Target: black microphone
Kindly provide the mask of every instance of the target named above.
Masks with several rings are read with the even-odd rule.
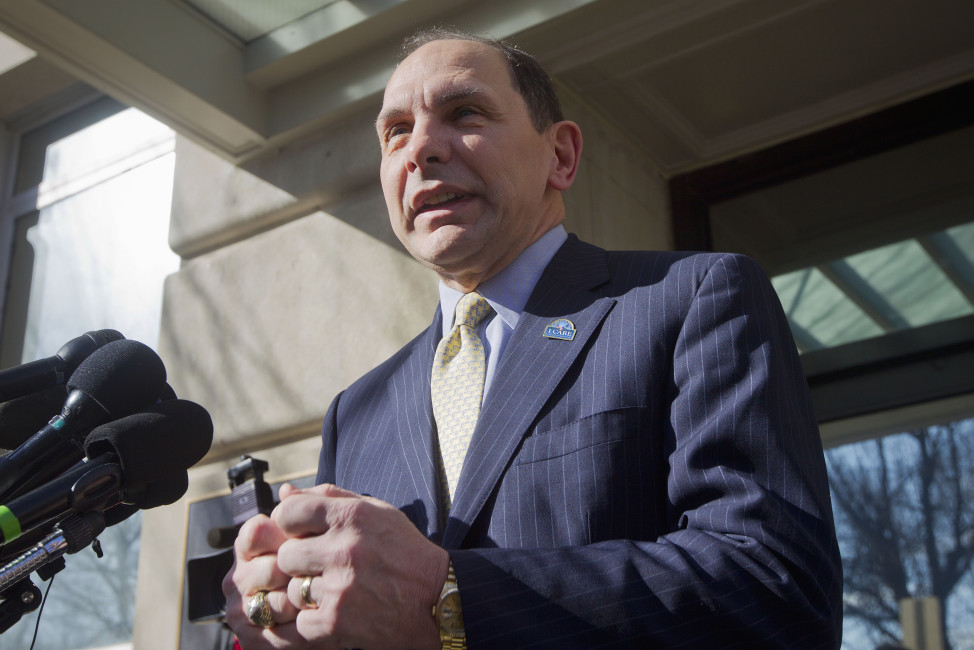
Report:
[[[112,505],[122,482],[122,472],[114,457],[108,455],[83,463],[48,483],[0,507],[0,532],[3,544],[9,544],[26,532],[74,512],[102,511]]]
[[[0,371],[0,403],[56,385],[65,383],[79,365],[96,350],[113,341],[124,339],[123,335],[116,330],[107,329],[88,332],[65,343],[54,356],[38,360]]]
[[[188,488],[188,471],[179,472],[160,480],[143,485],[134,485],[120,490],[117,499],[118,503],[108,506],[103,512],[106,527],[112,526],[130,517],[136,512],[174,503],[184,495]],[[11,543],[0,545],[0,562],[6,562],[38,543],[46,536],[50,535],[51,526],[36,526],[33,530],[25,531]]]
[[[116,340],[98,349],[80,364],[67,382],[68,396],[60,413],[26,442],[0,460],[0,499],[6,500],[31,489],[66,470],[83,457],[82,446],[85,437],[91,429],[109,420],[126,416],[156,401],[164,388],[166,375],[163,363],[151,349],[137,341]]]
[[[91,432],[84,444],[88,460],[38,488],[0,506],[0,528],[4,545],[12,542],[23,533],[71,514],[106,510],[120,503],[128,503],[146,508],[173,502],[185,492],[186,470],[200,460],[209,449],[212,438],[212,423],[208,412],[196,403],[177,399],[153,405],[143,411],[100,426]]]
[[[17,448],[51,420],[53,416],[60,412],[67,396],[66,386],[59,384],[4,402],[0,404],[0,448],[10,450]]]
[[[67,396],[67,389],[62,383],[0,404],[0,450],[11,450],[26,442],[31,436],[49,422],[52,417],[60,412]],[[163,401],[178,397],[167,382],[163,387],[158,400]]]
[[[148,407],[137,413],[99,426],[90,433],[85,441],[85,453],[90,458],[107,454],[117,457],[123,473],[122,494],[145,492],[141,498],[153,501],[160,498],[160,493],[174,488],[176,478],[185,475],[185,471],[202,459],[209,449],[212,441],[213,425],[208,411],[196,402],[180,399],[172,399]]]

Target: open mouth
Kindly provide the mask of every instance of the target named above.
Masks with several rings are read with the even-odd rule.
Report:
[[[446,192],[431,196],[424,200],[423,205],[417,210],[417,214],[428,211],[447,208],[466,198],[467,195],[450,192]]]

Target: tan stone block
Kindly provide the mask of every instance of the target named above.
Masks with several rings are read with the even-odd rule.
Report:
[[[390,355],[430,323],[437,300],[435,277],[401,250],[375,239],[332,215],[318,212],[192,260],[166,281],[160,353],[169,370],[170,382],[180,396],[199,402],[211,412],[216,430],[211,456],[224,457],[275,441],[291,440],[314,433],[335,394]],[[362,199],[366,205],[374,204],[374,197]],[[354,213],[354,201],[344,207]]]
[[[183,137],[177,138],[174,189],[169,244],[180,256],[189,257],[231,243],[337,203],[377,182],[380,159],[373,114],[364,111],[327,129],[290,142],[270,152],[238,166]],[[379,238],[390,236],[384,210],[380,214],[356,224]]]

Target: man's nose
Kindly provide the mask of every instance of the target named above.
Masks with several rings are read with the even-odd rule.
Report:
[[[431,121],[421,120],[414,124],[407,149],[407,170],[411,173],[423,169],[432,164],[442,164],[448,162],[450,157],[450,140],[444,128]]]

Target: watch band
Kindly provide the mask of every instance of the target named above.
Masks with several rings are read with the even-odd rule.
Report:
[[[441,646],[444,650],[467,650],[466,640],[460,600],[460,596],[453,566],[451,561],[449,565],[447,579],[442,589],[437,603],[433,608],[433,616],[437,624],[440,636]]]
[[[466,640],[462,637],[453,637],[445,638],[441,632],[441,648],[444,650],[467,650]]]

